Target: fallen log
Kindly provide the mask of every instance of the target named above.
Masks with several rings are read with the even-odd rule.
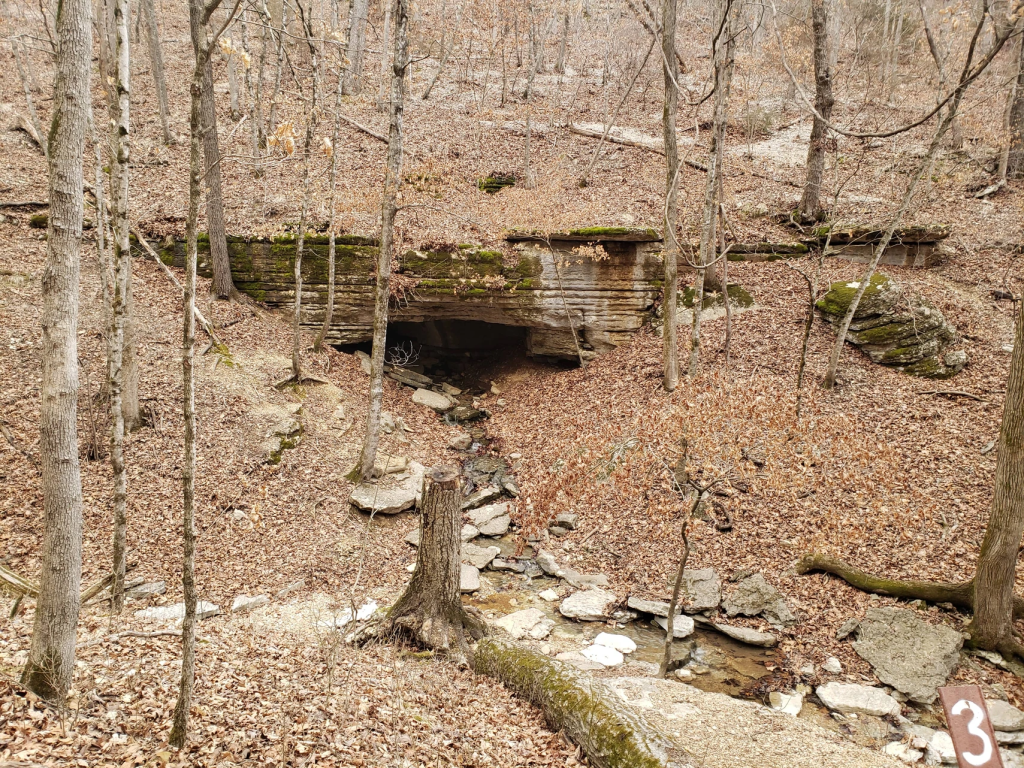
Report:
[[[650,724],[642,714],[626,704],[608,686],[571,666],[503,640],[486,638],[477,645],[474,662],[476,672],[494,677],[515,693],[540,708],[553,728],[562,731],[583,750],[592,766],[599,768],[690,768],[697,761]]]

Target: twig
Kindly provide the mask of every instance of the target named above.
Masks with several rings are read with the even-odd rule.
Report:
[[[24,200],[22,201],[14,201],[0,202],[0,209],[12,208],[31,207],[35,208],[48,207],[50,202],[46,201],[34,200]]]
[[[21,454],[31,462],[34,464],[38,464],[38,460],[26,449],[22,448],[17,442],[4,421],[0,420],[0,432],[11,446],[15,450]]]
[[[965,397],[980,402],[988,402],[980,397],[971,393],[959,390],[929,390],[917,392],[917,394],[924,395],[931,395],[954,396]]]
[[[127,631],[109,635],[81,644],[81,648],[88,647],[109,641],[113,642],[117,642],[122,638],[129,637],[144,638],[169,637],[181,637],[182,632],[179,630],[160,630],[151,632]]]

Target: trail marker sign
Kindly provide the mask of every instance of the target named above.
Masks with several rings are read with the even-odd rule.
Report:
[[[940,687],[938,691],[945,713],[959,768],[1003,768],[994,732],[980,687],[976,685],[967,686]]]

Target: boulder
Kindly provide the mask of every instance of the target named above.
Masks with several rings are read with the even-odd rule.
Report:
[[[231,613],[242,612],[247,612],[261,606],[270,603],[269,595],[263,594],[262,595],[252,596],[241,595],[235,598],[231,606]]]
[[[416,404],[428,407],[438,412],[444,413],[453,407],[453,401],[445,394],[426,389],[419,388],[415,391],[412,397],[412,401]]]
[[[539,623],[547,618],[542,610],[535,608],[528,608],[504,616],[494,622],[496,626],[504,630],[515,639],[521,639]]]
[[[758,573],[748,577],[739,582],[734,591],[721,602],[727,616],[732,617],[739,615],[748,616],[764,615],[771,623],[784,626],[797,622],[786,604],[784,596]]]
[[[735,640],[751,645],[770,648],[776,646],[778,641],[776,636],[770,633],[762,632],[745,627],[717,623],[712,625],[716,630]]]
[[[721,581],[716,571],[712,568],[684,570],[681,602],[683,611],[690,613],[696,613],[717,608],[721,600]]]
[[[469,511],[465,514],[471,522],[479,528],[494,519],[503,516],[508,516],[510,504],[507,501],[502,503],[488,504]]]
[[[597,588],[593,588],[574,593],[561,602],[559,610],[564,617],[585,621],[601,621],[607,618],[613,605],[617,599],[613,593]]]
[[[634,652],[637,648],[636,643],[630,638],[624,635],[601,632],[597,635],[593,642],[597,645],[602,645],[620,652],[626,654]]]
[[[693,619],[685,615],[678,615],[674,618],[673,627],[673,635],[674,639],[681,639],[690,636],[695,631],[695,624]],[[653,621],[667,633],[667,616],[665,617],[656,617]]]
[[[145,620],[163,622],[179,622],[183,620],[185,615],[185,602],[171,605],[147,608],[134,613],[135,617]],[[201,600],[197,602],[196,618],[200,620],[214,616],[219,613],[219,607],[209,602]]]
[[[772,691],[769,695],[769,703],[772,709],[787,714],[794,716],[799,715],[803,704],[803,696],[798,693],[792,693],[788,694],[776,691]]]
[[[898,702],[879,688],[851,683],[830,682],[817,687],[816,692],[817,696],[828,709],[845,714],[864,714],[882,717],[891,714],[899,714],[900,706]]]
[[[547,575],[556,577],[560,575],[560,569],[555,559],[554,555],[544,550],[539,550],[535,559],[537,564],[543,572]]]
[[[494,546],[490,547],[480,547],[470,543],[463,543],[461,550],[461,561],[482,570],[490,564],[500,552],[499,548]]]
[[[1004,701],[1003,700],[986,700],[986,707],[988,711],[990,720],[995,731],[1019,731],[1024,730],[1024,712]]]
[[[946,351],[957,339],[956,331],[945,319],[941,312],[923,297],[907,293],[887,276],[877,273],[872,276],[855,313],[846,338],[865,352],[873,362],[893,367],[910,374],[932,378],[947,378],[959,372],[967,362],[966,353]],[[834,327],[840,326],[860,283],[840,281],[832,284],[828,293],[817,302],[816,306]]]
[[[410,462],[407,457],[390,455],[379,451],[376,456],[372,473],[373,477],[378,478],[388,474],[397,474],[406,471]]]
[[[857,639],[853,644],[854,651],[871,664],[878,679],[918,702],[931,704],[937,697],[937,687],[942,686],[958,663],[963,640],[960,633],[946,626],[929,624],[921,619],[915,611],[896,608],[870,608],[857,629]]]
[[[597,663],[605,667],[613,667],[621,665],[624,660],[623,654],[616,650],[606,646],[594,644],[584,649],[581,653],[586,659]]]
[[[374,511],[379,514],[396,514],[417,505],[420,499],[425,469],[419,462],[410,461],[407,470],[399,474],[385,476],[375,483],[361,483],[354,488],[350,497],[351,503],[359,509],[369,512]]]
[[[460,565],[460,591],[464,594],[475,592],[480,589],[480,571],[475,567],[462,562]]]

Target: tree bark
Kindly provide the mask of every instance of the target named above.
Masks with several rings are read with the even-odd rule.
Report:
[[[24,685],[40,697],[62,703],[74,674],[76,630],[80,607],[82,524],[82,496],[76,424],[78,387],[77,351],[79,258],[83,218],[83,158],[89,111],[91,54],[90,6],[87,0],[64,0],[58,6],[56,25],[58,39],[52,122],[48,139],[49,213],[46,263],[42,279],[42,387],[40,413],[40,451],[44,522],[40,583],[29,656],[21,678]]]
[[[830,120],[834,101],[831,84],[830,51],[828,37],[828,11],[824,0],[812,0],[813,53],[815,77],[815,109],[817,113],[814,117],[808,150],[806,180],[799,206],[800,218],[805,221],[817,220],[821,213],[820,199],[825,163],[825,141],[827,134],[826,121]]]
[[[554,71],[558,74],[564,74],[566,69],[565,65],[566,59],[567,45],[570,32],[570,12],[567,8],[563,13],[563,18],[562,33],[559,42],[557,52],[557,57]]]
[[[314,342],[314,350],[319,352],[330,329],[333,317],[336,289],[336,250],[335,235],[337,172],[337,154],[336,149],[339,135],[343,77],[343,70],[339,68],[334,114],[334,119],[331,143],[331,161],[329,179],[330,192],[329,205],[328,289],[327,303],[323,325]],[[389,26],[390,5],[385,20],[385,27]]]
[[[365,53],[365,39],[368,11],[368,0],[351,0],[350,5],[348,38],[346,52],[346,57],[349,63],[346,70],[344,86],[344,95],[356,95],[361,91],[362,85],[363,62]]]
[[[387,43],[390,37],[391,15],[391,4],[390,0],[383,0],[384,12],[383,30],[382,33],[381,76],[378,95],[377,108],[383,110],[386,105],[386,100],[388,89],[387,76],[389,61],[387,50]]]
[[[223,299],[231,298],[234,290],[227,249],[223,207],[219,145],[213,84],[211,57],[207,54],[204,58],[204,66],[202,74],[201,121],[199,128],[202,140],[205,161],[206,207],[211,264],[213,277],[210,291],[217,297]],[[207,35],[205,27],[204,10],[201,0],[189,0],[190,32],[195,58],[199,62],[201,47]]]
[[[395,216],[397,212],[397,194],[401,179],[404,100],[406,85],[405,75],[409,60],[407,35],[408,25],[408,0],[395,0],[393,13],[395,29],[387,161],[382,204],[382,229],[376,276],[373,340],[371,358],[370,403],[365,437],[358,469],[360,477],[365,481],[371,477],[380,436],[380,419],[383,391],[383,371],[388,320],[388,309]]]
[[[1007,177],[1015,179],[1024,178],[1024,42],[1022,42],[1019,57],[1018,69],[1010,112],[1010,132],[1009,149],[1006,166],[1007,172]]]
[[[421,645],[446,655],[461,663],[466,661],[469,651],[465,635],[467,630],[477,640],[485,634],[485,625],[480,619],[467,613],[461,603],[461,494],[458,470],[449,468],[434,468],[426,475],[421,505],[420,536],[416,568],[405,591],[388,613],[382,634],[406,633]]]
[[[663,128],[664,146],[666,161],[666,189],[663,221],[665,246],[664,255],[663,345],[664,389],[670,393],[678,387],[679,370],[677,332],[678,292],[678,258],[681,251],[677,233],[679,176],[681,167],[679,162],[676,126],[678,95],[678,70],[676,66],[675,44],[677,8],[677,0],[663,0],[662,39],[662,55],[664,83]]]
[[[1015,343],[1011,361],[999,440],[993,499],[988,523],[982,544],[974,584],[975,610],[974,619],[968,630],[972,636],[971,643],[979,647],[1021,654],[1021,647],[1014,638],[1013,627],[1015,570],[1019,548],[1024,531],[1024,312],[1018,311]]]
[[[154,5],[155,0],[140,0],[141,12],[145,22],[147,41],[151,63],[152,73],[156,91],[163,142],[168,145],[175,143],[175,139],[169,128],[169,109],[166,79],[159,34],[159,26]]]

